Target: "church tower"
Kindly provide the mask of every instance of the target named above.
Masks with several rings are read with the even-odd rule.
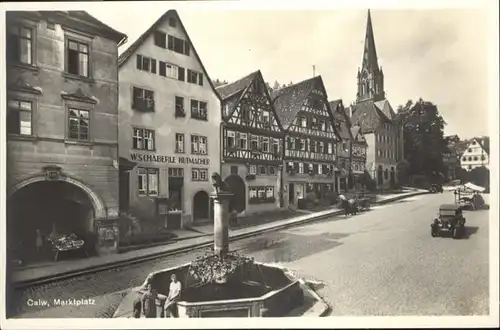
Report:
[[[384,82],[384,77],[382,69],[378,64],[377,56],[371,19],[370,10],[368,10],[368,14],[367,21],[364,51],[361,70],[358,68],[357,82],[358,86],[358,91],[357,93],[356,102],[360,102],[366,100],[370,100],[377,101],[385,99]]]

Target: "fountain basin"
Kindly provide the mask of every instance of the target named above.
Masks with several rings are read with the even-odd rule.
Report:
[[[316,295],[310,293],[311,289],[301,280],[288,273],[285,269],[272,265],[255,262],[255,266],[246,272],[243,278],[223,284],[211,283],[199,286],[188,274],[190,263],[179,266],[158,271],[150,274],[141,287],[131,289],[115,312],[114,317],[132,317],[132,312],[133,301],[142,295],[149,283],[159,294],[168,295],[171,274],[175,274],[181,282],[183,287],[180,300],[177,304],[180,318],[217,317],[274,317],[287,316],[295,310],[303,308],[305,312],[308,307],[304,307],[304,296],[310,305],[315,305],[315,311],[319,310],[315,301],[320,298]],[[162,318],[163,302],[158,302],[157,307],[157,316]],[[321,300],[321,314],[328,308]]]

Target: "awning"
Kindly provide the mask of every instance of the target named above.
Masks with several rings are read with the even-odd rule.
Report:
[[[454,190],[465,193],[480,192],[484,192],[486,189],[480,186],[474,184],[470,182],[469,182],[457,187]]]
[[[123,157],[119,157],[119,168],[122,169],[127,170],[131,170],[138,164],[135,162],[133,162]]]

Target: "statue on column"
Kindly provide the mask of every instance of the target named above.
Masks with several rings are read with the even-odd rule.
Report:
[[[230,191],[229,187],[226,182],[222,180],[222,178],[219,173],[215,172],[213,172],[211,177],[212,179],[212,183],[215,189],[215,193],[217,194],[222,193],[229,193]]]

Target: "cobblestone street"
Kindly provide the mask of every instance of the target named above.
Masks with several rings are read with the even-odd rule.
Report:
[[[467,236],[459,241],[448,238],[433,238],[430,234],[430,224],[439,205],[454,200],[451,193],[408,198],[394,204],[375,207],[372,211],[352,217],[338,217],[311,224],[271,233],[231,243],[230,248],[253,256],[259,261],[283,264],[305,277],[320,281],[318,292],[332,306],[332,316],[343,315],[355,316],[370,315],[475,315],[488,314],[488,211],[484,210],[464,213],[467,220]],[[127,289],[141,284],[150,272],[188,262],[204,252],[199,250],[193,252],[134,265],[36,288],[18,293],[14,302],[16,317],[110,317]],[[96,305],[41,308],[27,306],[28,299],[52,301],[56,299],[78,299],[93,298]]]

